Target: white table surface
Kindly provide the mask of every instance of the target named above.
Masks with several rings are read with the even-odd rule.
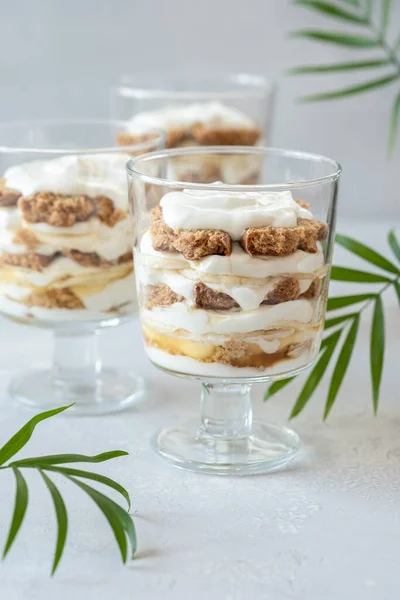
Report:
[[[97,600],[141,598],[227,599],[398,600],[400,592],[399,550],[400,546],[400,320],[395,295],[388,292],[385,296],[387,323],[387,341],[379,417],[372,417],[368,356],[370,315],[366,317],[360,330],[357,351],[328,423],[321,422],[325,386],[321,386],[302,415],[292,423],[305,441],[302,455],[284,471],[267,476],[221,478],[181,471],[161,461],[149,447],[149,438],[156,429],[198,413],[199,385],[162,374],[149,364],[143,355],[137,322],[102,334],[105,361],[133,367],[147,378],[148,400],[127,413],[99,418],[68,419],[60,417],[41,425],[25,450],[24,456],[64,452],[96,453],[111,449],[126,449],[131,456],[103,464],[99,470],[120,481],[132,493],[139,544],[137,559],[123,568],[109,527],[100,513],[80,491],[59,481],[70,511],[70,527],[65,556],[54,579],[48,578],[55,541],[55,523],[51,502],[40,478],[29,472],[31,501],[23,528],[6,561],[0,565],[0,600]],[[30,417],[30,413],[13,406],[6,397],[6,387],[11,375],[29,366],[47,363],[51,354],[50,333],[2,321],[0,348],[0,442],[6,439]],[[294,399],[295,390],[290,385],[267,405],[262,403],[263,385],[254,386],[255,416],[284,422]],[[390,256],[384,239],[389,223],[364,224],[344,223],[338,229],[356,236]],[[0,540],[3,544],[12,509],[14,487],[12,473],[1,472],[0,495]],[[362,265],[339,250],[336,263]]]

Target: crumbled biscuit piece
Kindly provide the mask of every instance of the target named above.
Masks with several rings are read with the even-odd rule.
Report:
[[[179,127],[167,130],[166,140],[165,144],[166,148],[173,148],[181,145],[184,140],[189,137],[189,133],[187,129],[183,128],[177,128]]]
[[[186,230],[174,231],[164,221],[161,207],[157,206],[151,212],[151,234],[154,249],[164,251],[179,251],[187,260],[196,260],[209,255],[224,255],[229,256],[232,251],[232,243],[230,237],[225,231],[209,229],[197,230]]]
[[[310,208],[310,204],[304,200],[298,199],[294,201],[301,207],[305,209],[309,209]]]
[[[217,347],[215,352],[212,357],[211,361],[229,365],[234,365],[242,359],[244,358],[248,349],[248,344],[238,339],[233,338],[222,345]]]
[[[177,238],[177,236],[172,229],[165,222],[163,218],[161,206],[156,206],[151,212],[151,218],[150,229],[152,240],[153,248],[160,251],[176,251],[174,244]]]
[[[316,220],[308,219],[299,219],[295,227],[286,228],[269,226],[256,228],[248,228],[245,232],[242,238],[241,245],[246,252],[251,255],[266,255],[279,256],[292,254],[298,249],[313,253],[318,252],[317,241],[325,239],[327,234],[328,229],[326,224]]]
[[[116,136],[116,144],[119,146],[128,146],[135,145],[137,142],[137,138],[139,137],[127,132],[118,132]]]
[[[257,128],[248,128],[244,127],[240,128],[218,127],[208,127],[201,123],[195,123],[191,130],[192,135],[198,144],[203,145],[234,145],[253,146],[261,136],[261,131]]]
[[[147,297],[146,308],[150,310],[155,307],[160,306],[169,306],[176,303],[184,301],[186,299],[182,296],[177,294],[168,286],[164,284],[157,285],[148,285],[146,288]]]
[[[84,267],[107,267],[110,263],[95,252],[89,253],[81,252],[77,250],[64,250],[63,255],[71,259],[75,262],[79,264]]]
[[[49,256],[45,255],[37,254],[33,252],[18,254],[7,253],[3,253],[0,258],[0,264],[24,268],[39,272],[42,271],[58,257],[57,253]]]
[[[112,261],[108,261],[95,252],[89,253],[81,252],[77,250],[64,250],[63,255],[73,260],[79,264],[84,267],[100,267],[102,268],[124,263],[133,260],[132,252],[128,252],[125,254]]]
[[[134,146],[150,140],[155,137],[154,135],[144,134],[137,134],[126,132],[119,132],[116,137],[116,142],[118,146]],[[166,148],[172,148],[180,145],[181,142],[186,139],[188,135],[188,131],[183,128],[174,128],[176,129],[171,129],[167,132],[165,144]]]
[[[86,308],[80,298],[73,293],[71,289],[66,287],[67,288],[53,289],[39,289],[31,293],[28,297],[24,298],[23,303],[29,306],[35,306],[49,309],[62,308],[71,310],[82,309]]]
[[[288,277],[283,279],[277,283],[276,287],[272,291],[268,293],[263,303],[273,305],[289,301],[295,300],[299,297],[300,293],[300,287],[299,283],[297,279]]]
[[[195,304],[198,308],[202,308],[208,310],[229,310],[235,308],[239,308],[239,304],[230,296],[227,294],[213,290],[203,283],[199,283],[194,286],[194,292]],[[300,287],[296,278],[285,278],[278,282],[275,288],[266,295],[262,303],[270,305],[295,300],[299,297],[300,291]]]
[[[93,200],[87,196],[83,195],[77,195],[73,196],[50,192],[40,192],[31,196],[19,198],[19,207],[22,212],[24,220],[30,223],[45,223],[57,227],[70,227],[79,222],[84,221],[94,214],[95,210],[95,205]]]
[[[19,198],[21,196],[21,192],[6,187],[6,179],[0,179],[0,207],[9,207],[16,206]]]
[[[233,298],[227,294],[213,290],[203,283],[197,283],[194,287],[194,293],[195,305],[200,308],[211,310],[226,310],[239,307],[238,303]]]
[[[26,228],[22,228],[15,231],[13,238],[13,243],[19,245],[24,245],[29,251],[33,252],[37,248],[40,243],[33,232]]]
[[[108,197],[100,196],[95,198],[96,213],[100,220],[109,227],[113,227],[117,223],[127,217],[126,213],[120,209],[115,209],[114,204]]]
[[[240,181],[240,185],[256,185],[260,183],[260,172],[258,171],[250,175]]]
[[[133,255],[132,251],[128,251],[128,252],[123,255],[122,255],[115,261],[117,265],[118,264],[122,264],[124,263],[133,261]]]
[[[119,132],[116,137],[116,141],[118,146],[137,146],[144,143],[152,140],[157,138],[156,134],[137,134],[125,132]]]
[[[197,260],[210,255],[218,255],[227,256],[231,255],[232,249],[232,244],[231,239],[227,233],[220,230],[207,229],[203,230],[188,230],[182,231],[178,234],[177,239],[174,243],[174,247],[188,260]]]
[[[319,295],[321,286],[321,281],[319,278],[315,278],[308,289],[299,297],[306,299],[311,299]]]
[[[314,253],[318,252],[317,241],[322,241],[326,239],[328,234],[328,224],[316,220],[300,219],[298,221],[298,226],[303,227],[303,235],[300,241],[299,245],[299,249],[307,252]]]

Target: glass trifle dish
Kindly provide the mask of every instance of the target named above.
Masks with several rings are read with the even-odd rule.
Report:
[[[298,374],[312,364],[318,354],[323,328],[334,234],[337,190],[340,168],[335,161],[316,155],[265,148],[249,149],[245,147],[212,147],[179,149],[156,152],[129,161],[130,195],[136,227],[135,268],[142,329],[147,355],[158,368],[177,376],[199,380],[202,384],[201,420],[163,430],[154,437],[154,446],[158,453],[180,467],[214,473],[259,473],[278,468],[294,456],[300,447],[298,435],[288,428],[252,420],[250,389],[253,382],[270,382]],[[248,186],[233,184],[229,180],[207,183],[169,180],[168,175],[176,160],[184,156],[194,171],[206,155],[257,157],[261,168],[261,184]]]
[[[255,146],[269,143],[272,117],[274,86],[261,75],[239,74],[220,75],[172,74],[124,76],[114,91],[113,110],[116,117],[124,120],[126,126],[117,136],[118,143],[125,145],[136,141],[142,127],[158,127],[166,131],[166,148],[174,148],[191,146],[234,145]],[[219,156],[218,162],[211,156],[204,155],[195,168],[187,162],[187,158],[183,155],[170,166],[169,177],[185,181],[211,182],[228,179],[233,183],[248,184],[258,183],[259,165],[254,156],[234,155]]]
[[[97,346],[100,328],[117,325],[132,318],[137,308],[133,274],[132,231],[129,220],[125,164],[132,156],[163,147],[165,135],[158,130],[142,128],[143,140],[134,145],[116,148],[114,144],[115,135],[123,124],[109,121],[67,120],[0,124],[0,313],[20,323],[53,329],[56,335],[53,368],[25,372],[11,382],[10,393],[13,398],[32,408],[43,408],[75,402],[74,411],[87,414],[119,410],[137,400],[143,393],[143,383],[140,377],[118,368],[103,368]]]

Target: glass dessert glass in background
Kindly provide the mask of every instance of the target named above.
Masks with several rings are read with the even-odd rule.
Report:
[[[296,454],[300,446],[298,435],[288,428],[252,420],[250,389],[253,382],[270,382],[295,375],[310,367],[317,355],[323,330],[334,236],[337,192],[340,167],[335,161],[316,155],[268,148],[210,147],[166,150],[135,158],[128,163],[130,201],[136,230],[135,269],[141,321],[146,351],[151,361],[162,370],[181,377],[198,380],[202,383],[201,420],[163,430],[154,437],[153,445],[158,453],[178,466],[197,471],[225,474],[264,473],[282,466]],[[253,186],[234,185],[229,179],[215,184],[174,181],[167,176],[183,156],[194,173],[206,156],[224,162],[227,156],[240,156],[259,164],[261,183]]]
[[[229,145],[241,145],[250,146],[270,144],[270,133],[272,117],[274,89],[272,84],[260,75],[238,74],[224,75],[162,74],[158,75],[135,75],[123,77],[120,85],[113,90],[112,109],[115,117],[127,123],[125,130],[119,133],[117,142],[124,145],[135,141],[140,127],[145,126],[159,127],[167,132],[166,148],[192,146]],[[175,172],[169,174],[171,179],[198,181],[203,183],[229,180],[233,183],[252,184],[258,182],[258,171],[254,167],[254,161],[248,162],[243,155],[230,155],[216,163],[211,160],[198,160],[196,170],[186,165],[186,157],[182,156],[174,161],[173,168]]]
[[[125,164],[132,156],[163,147],[165,135],[155,128],[142,128],[136,145],[115,148],[115,135],[124,126],[121,122],[86,120],[20,122],[0,125],[0,313],[18,322],[53,329],[55,334],[54,362],[51,368],[31,371],[20,375],[11,382],[10,391],[12,398],[36,410],[75,402],[74,413],[91,414],[117,411],[138,400],[143,393],[143,380],[134,374],[118,368],[103,368],[99,354],[98,341],[101,328],[115,326],[131,318],[137,311],[133,272],[132,235],[128,211]]]

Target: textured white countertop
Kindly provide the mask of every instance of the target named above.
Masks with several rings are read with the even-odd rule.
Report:
[[[199,386],[158,372],[144,358],[137,323],[103,333],[103,345],[106,362],[133,366],[148,380],[148,400],[129,412],[107,417],[74,419],[58,417],[40,426],[23,454],[32,455],[66,452],[95,453],[115,448],[129,450],[130,456],[102,464],[100,471],[120,481],[132,494],[139,544],[137,559],[123,568],[109,527],[101,514],[80,491],[60,481],[70,513],[70,530],[64,558],[54,579],[48,578],[55,541],[55,522],[51,502],[41,480],[34,474],[29,474],[31,500],[24,526],[7,560],[0,567],[0,600],[36,600],[181,599],[227,599],[388,600],[398,600],[400,589],[399,551],[400,543],[400,318],[395,296],[389,291],[385,296],[387,340],[379,417],[372,417],[368,359],[370,315],[365,318],[360,329],[357,350],[328,423],[321,423],[325,385],[320,387],[304,413],[293,424],[303,438],[304,448],[299,458],[284,471],[270,475],[239,478],[221,478],[181,471],[163,462],[150,450],[149,439],[156,429],[198,413]],[[1,320],[0,361],[0,445],[32,415],[9,404],[5,390],[11,375],[27,367],[51,360],[50,334]],[[262,404],[263,385],[254,386],[255,416],[275,421],[284,421],[294,400],[294,388],[289,386],[266,405]],[[338,228],[341,232],[352,234],[389,256],[384,236],[390,224],[358,225],[347,223]],[[11,515],[14,492],[12,473],[1,473],[0,494],[0,541],[3,545]],[[362,266],[339,250],[335,262]]]

